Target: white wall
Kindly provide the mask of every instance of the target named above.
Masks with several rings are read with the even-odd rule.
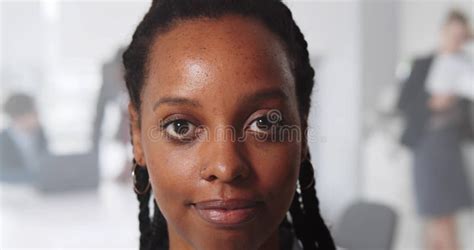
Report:
[[[39,10],[40,6],[39,2],[1,2],[0,15],[1,22],[0,31],[0,35],[1,45],[0,49],[2,58],[0,66],[1,70],[0,81],[1,86],[0,99],[6,95],[5,90],[14,87],[21,90],[31,90],[41,85],[42,79],[41,66],[41,53],[43,46],[42,39],[43,35],[42,28],[43,24]],[[15,78],[15,83],[9,80]]]
[[[330,224],[333,224],[344,208],[357,197],[360,190],[358,181],[359,171],[359,147],[361,118],[360,114],[361,102],[360,98],[361,82],[361,61],[360,48],[361,44],[360,29],[360,7],[357,1],[294,1],[289,4],[295,18],[306,37],[312,58],[318,58],[318,62],[314,61],[315,65],[317,85],[313,93],[313,105],[310,116],[310,124],[311,128],[309,142],[312,155],[312,161],[316,171],[318,195],[320,199],[322,212]]]
[[[129,43],[132,33],[150,5],[150,1],[42,1],[16,2],[1,2],[1,36],[2,44],[1,85],[0,98],[8,96],[12,91],[23,91],[33,94],[37,99],[41,119],[51,140],[51,150],[58,153],[85,151],[90,147],[90,135],[94,116],[96,98],[101,82],[101,65],[113,56],[118,48]]]

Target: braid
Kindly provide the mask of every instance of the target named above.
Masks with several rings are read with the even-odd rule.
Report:
[[[292,13],[288,7],[284,4],[282,2],[278,1],[280,7],[283,11],[289,21],[290,31],[294,40],[294,67],[295,82],[297,83],[297,96],[299,104],[299,108],[300,114],[308,116],[311,102],[311,94],[313,89],[315,72],[310,63],[309,53],[308,48],[308,44],[304,36],[299,27],[294,20]],[[308,119],[302,119],[302,121],[306,123]]]
[[[151,188],[146,188],[149,181],[149,175],[147,169],[143,167],[138,166],[134,169],[135,173],[136,183],[134,184],[136,190],[146,190],[146,192],[140,193],[135,191],[139,204],[139,215],[140,245],[139,250],[168,250],[169,246],[168,238],[167,223],[158,206],[155,199],[153,199],[154,207],[154,214],[152,219],[150,219],[149,203],[151,195]],[[133,159],[133,165],[137,164],[135,159]],[[133,140],[132,145],[133,147]]]
[[[154,213],[152,225],[152,238],[150,239],[149,248],[147,249],[160,250],[168,250],[169,246],[168,234],[167,225],[166,221],[160,210],[156,201],[155,199],[154,201]]]
[[[155,199],[153,199],[154,207],[154,214],[152,220],[150,218],[149,204],[151,193],[151,189],[149,189],[143,193],[136,193],[139,201],[139,227],[141,235],[140,236],[140,250],[146,250],[150,249],[167,250],[169,246],[168,241],[167,223],[158,206]],[[145,190],[148,182],[148,173],[146,169],[142,167],[138,167],[135,171],[136,179],[135,187],[139,190]]]
[[[302,205],[299,200],[300,196],[296,191],[290,211],[294,220],[295,233],[302,243],[305,250],[322,249],[335,249],[335,245],[328,229],[321,216],[319,208],[319,201],[316,194],[314,176],[314,170],[310,160],[310,155],[308,152],[306,160],[302,162],[299,179],[303,187],[301,191]],[[280,6],[284,9],[288,18],[291,22],[292,29],[297,46],[296,51],[295,70],[296,82],[305,83],[300,85],[301,91],[297,91],[299,102],[303,105],[300,105],[300,114],[308,115],[311,101],[311,96],[305,93],[311,93],[314,85],[314,78],[315,74],[314,70],[311,66],[309,57],[308,46],[303,34],[300,29],[296,24],[288,7],[281,2]],[[303,128],[307,128],[307,119],[302,119],[303,123]],[[309,186],[304,184],[310,183]]]
[[[290,208],[290,212],[295,233],[296,237],[300,240],[305,250],[312,249],[311,246],[314,246],[314,241],[312,241],[309,237],[308,230],[306,230],[306,224],[305,217],[303,213],[302,205],[300,202],[300,196],[298,192],[295,192]]]
[[[149,202],[151,194],[151,190],[147,188],[147,191],[143,193],[137,193],[136,191],[137,198],[139,202],[139,216],[138,214],[139,221],[139,229],[141,234],[140,237],[140,250],[145,250],[145,247],[149,241],[151,237],[151,223],[149,209]],[[136,181],[135,185],[138,190],[144,190],[148,182],[148,174],[147,170],[143,167],[138,166],[135,170]],[[134,160],[133,160],[136,165],[135,158]]]
[[[305,214],[305,220],[309,225],[306,229],[311,238],[313,245],[310,249],[314,249],[314,243],[316,243],[319,249],[335,249],[335,246],[329,231],[321,216],[319,208],[319,201],[316,195],[314,176],[314,172],[313,167],[309,159],[310,157],[308,152],[308,158],[302,163],[300,173],[300,183],[303,183],[302,196],[303,203]],[[309,182],[307,181],[309,178]]]

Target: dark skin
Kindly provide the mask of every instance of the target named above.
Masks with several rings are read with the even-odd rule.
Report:
[[[156,38],[150,50],[147,75],[141,97],[142,103],[139,113],[131,103],[129,109],[132,125],[132,136],[134,147],[134,156],[139,165],[147,167],[155,197],[167,222],[171,250],[198,249],[202,250],[225,249],[253,249],[257,250],[278,249],[278,227],[289,208],[295,191],[300,164],[306,151],[305,143],[297,140],[262,141],[255,137],[269,132],[256,125],[258,118],[264,116],[271,110],[278,110],[281,114],[285,125],[301,126],[301,119],[298,108],[294,78],[291,72],[288,57],[280,40],[256,19],[229,15],[216,19],[197,19],[178,22]],[[227,200],[236,198],[255,199],[262,203],[255,218],[243,224],[229,228],[219,227],[200,218],[191,204],[201,201],[214,199]],[[237,137],[246,136],[244,141],[224,140],[222,127],[233,128]],[[186,128],[184,133],[177,133],[177,127],[184,124]]]

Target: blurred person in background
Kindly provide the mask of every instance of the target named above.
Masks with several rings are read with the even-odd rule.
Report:
[[[93,138],[94,151],[99,152],[99,147],[101,135],[101,131],[106,111],[106,107],[108,103],[117,103],[120,110],[120,120],[118,129],[116,133],[115,137],[125,148],[130,142],[128,115],[128,95],[124,87],[125,85],[123,77],[123,69],[121,57],[125,49],[126,48],[119,48],[112,59],[104,64],[102,68],[102,85],[100,89],[99,95],[96,108],[96,115],[94,123]],[[127,160],[123,166],[122,166],[119,174],[116,179],[118,182],[125,182],[129,180],[130,173],[132,166]]]
[[[455,215],[460,209],[472,206],[472,200],[461,150],[462,142],[467,138],[472,138],[472,121],[469,115],[468,108],[474,97],[472,81],[473,73],[473,64],[467,54],[463,52],[463,47],[470,38],[470,27],[467,19],[461,12],[453,10],[448,16],[442,29],[440,45],[434,53],[428,56],[415,60],[411,73],[403,86],[398,105],[406,121],[406,126],[401,140],[404,145],[409,146],[413,154],[414,187],[418,213],[426,219],[425,236],[425,242],[427,249],[459,249],[456,230]]]
[[[2,182],[17,183],[30,183],[34,181],[35,173],[38,167],[38,163],[41,156],[47,152],[47,141],[42,128],[39,122],[33,98],[28,95],[19,93],[11,95],[4,104],[4,111],[11,119],[10,125],[0,133],[0,179]]]

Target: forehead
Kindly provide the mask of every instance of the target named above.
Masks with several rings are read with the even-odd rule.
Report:
[[[171,29],[157,37],[151,46],[148,65],[148,71],[145,88],[156,97],[171,94],[178,94],[185,95],[204,91],[215,94],[231,92],[237,95],[263,88],[277,87],[290,96],[294,94],[294,82],[288,57],[283,45],[278,38],[261,23],[255,19],[238,16],[225,16],[217,19],[207,19],[203,18],[177,22]]]

